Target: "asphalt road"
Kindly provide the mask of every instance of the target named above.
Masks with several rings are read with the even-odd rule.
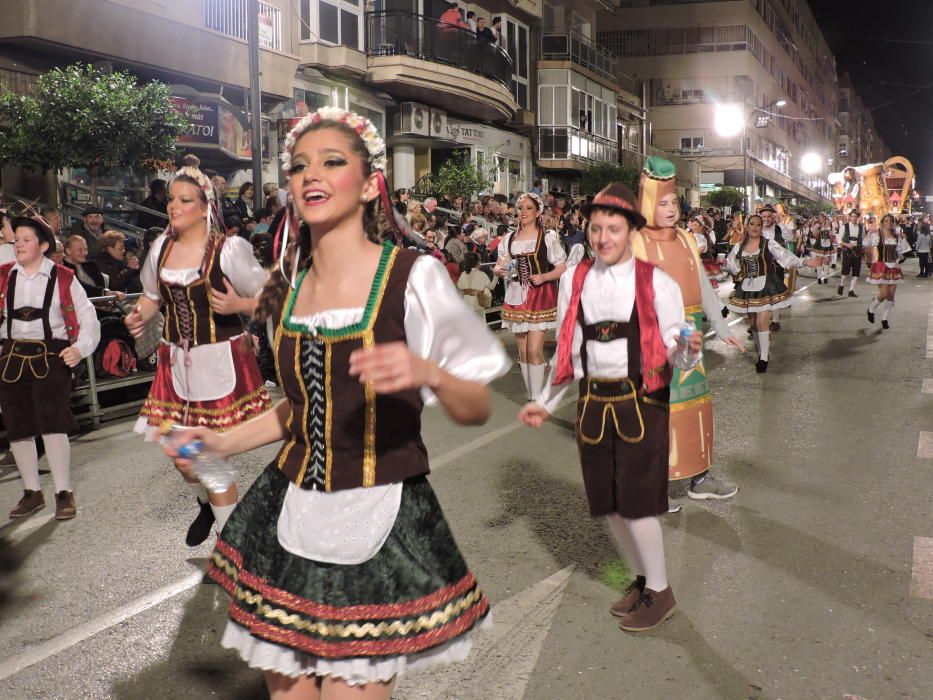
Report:
[[[690,502],[676,489],[685,510],[664,518],[669,574],[680,612],[658,631],[635,637],[619,631],[607,608],[628,576],[604,524],[587,516],[572,430],[572,406],[568,404],[538,433],[514,422],[523,391],[517,368],[494,385],[494,416],[483,428],[456,428],[437,411],[426,411],[424,433],[433,463],[432,481],[468,561],[493,603],[495,626],[478,636],[468,663],[401,680],[397,698],[557,699],[576,698],[839,698],[933,698],[933,531],[929,460],[933,452],[921,435],[933,416],[922,382],[931,375],[927,349],[933,282],[915,279],[916,262],[910,261],[889,332],[867,324],[868,285],[859,284],[860,299],[834,298],[835,284],[806,289],[774,338],[769,372],[757,376],[751,351],[745,358],[714,340],[706,348],[717,423],[715,470],[742,488],[734,500],[714,504]],[[127,421],[84,436],[73,442],[73,469],[80,516],[60,525],[50,518],[52,509],[2,528],[24,558],[14,604],[0,613],[0,698],[265,698],[261,676],[218,645],[227,600],[220,588],[199,583],[210,546],[188,549],[182,541],[195,506],[181,480],[155,446],[142,444]],[[275,452],[270,447],[238,458],[245,484],[251,482]],[[0,472],[0,503],[5,510],[15,504],[22,486],[15,472]],[[44,476],[47,500],[51,494],[51,478]]]

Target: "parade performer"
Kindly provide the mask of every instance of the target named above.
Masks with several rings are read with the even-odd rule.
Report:
[[[872,299],[867,314],[869,323],[875,323],[875,313],[880,307],[882,314],[882,329],[890,329],[888,318],[895,305],[896,285],[903,283],[903,275],[900,264],[905,253],[909,252],[910,246],[904,233],[896,231],[895,217],[891,214],[886,214],[882,217],[879,232],[869,234],[865,245],[869,250],[871,265],[867,283],[879,286],[877,296]]]
[[[219,537],[208,574],[233,596],[222,645],[236,650],[250,666],[263,669],[271,698],[389,698],[393,679],[404,671],[466,658],[471,642],[467,634],[485,618],[490,607],[459,551],[427,477],[429,465],[420,430],[422,406],[440,404],[455,423],[482,424],[490,413],[491,395],[485,384],[508,371],[509,361],[499,342],[464,302],[443,266],[434,258],[381,241],[391,207],[384,177],[386,162],[384,141],[367,118],[328,106],[300,120],[286,139],[283,160],[294,208],[276,244],[279,266],[261,295],[257,318],[271,319],[278,376],[287,399],[265,415],[223,434],[200,428],[192,432],[214,455],[229,456],[284,439],[280,452],[245,495]]]
[[[68,434],[77,430],[77,424],[70,410],[71,369],[94,351],[100,339],[100,327],[94,308],[71,270],[52,262],[49,256],[55,249],[55,240],[50,228],[39,218],[18,217],[12,220],[16,261],[0,264],[0,336],[3,340],[0,362],[0,408],[12,452],[24,486],[24,496],[10,513],[11,518],[25,517],[43,508],[45,501],[40,485],[36,436],[42,437],[54,484],[57,521],[75,518],[77,507],[70,475],[70,446]]]
[[[696,242],[702,265],[711,285],[715,290],[718,286],[717,278],[722,272],[718,264],[714,238],[712,232],[712,223],[706,215],[695,215],[688,220],[688,227]]]
[[[768,240],[773,240],[782,246],[786,247],[787,243],[784,231],[777,220],[777,211],[772,205],[767,204],[757,209],[763,220],[762,237]],[[776,309],[772,311],[772,317],[769,330],[773,332],[781,331],[780,321],[781,309]],[[786,285],[792,294],[794,290],[785,280]],[[794,272],[792,269],[789,274]]]
[[[861,266],[865,243],[865,227],[859,220],[859,212],[855,208],[848,213],[848,221],[839,227],[837,239],[842,250],[842,261],[841,280],[836,293],[842,297],[845,293],[845,287],[848,279],[849,288],[848,296],[854,298],[858,296],[854,290],[861,272]]]
[[[529,401],[537,398],[544,384],[546,369],[544,353],[544,339],[547,330],[556,328],[557,282],[566,267],[566,256],[557,231],[544,229],[542,216],[544,205],[540,195],[531,192],[519,196],[517,201],[519,225],[516,231],[507,235],[498,247],[499,255],[494,271],[496,275],[507,280],[505,299],[501,312],[502,326],[515,335],[518,347],[519,363]]]
[[[612,182],[583,207],[589,222],[588,239],[597,259],[586,258],[561,277],[559,296],[560,327],[555,369],[539,400],[523,407],[518,418],[527,425],[538,428],[556,408],[575,378],[579,383],[576,435],[590,515],[605,518],[636,578],[621,600],[610,607],[611,614],[621,618],[620,629],[637,633],[655,628],[674,613],[676,602],[667,578],[662,532],[658,516],[668,511],[668,486],[670,365],[676,362],[685,370],[696,365],[700,355],[701,334],[693,329],[687,349],[677,342],[684,324],[683,302],[677,282],[661,269],[634,257],[630,235],[645,223],[630,189]]]
[[[735,313],[747,314],[759,356],[756,366],[757,373],[766,373],[769,359],[771,314],[774,310],[790,307],[792,296],[784,281],[784,271],[804,265],[815,267],[821,263],[812,259],[804,262],[775,241],[766,239],[762,236],[763,222],[761,215],[750,215],[746,223],[746,234],[744,240],[732,249],[726,259],[726,267],[734,277],[736,285],[728,301],[728,308]]]
[[[163,306],[164,336],[157,350],[157,372],[133,430],[155,440],[164,421],[184,426],[207,426],[220,430],[230,429],[272,407],[252,347],[251,338],[239,314],[251,315],[267,275],[260,266],[247,239],[236,237],[226,238],[216,225],[215,191],[207,177],[192,163],[178,170],[170,182],[167,208],[170,228],[154,241],[140,273],[144,294],[124,322],[135,337],[141,337],[147,324]],[[219,532],[237,503],[236,485],[221,493],[208,492],[189,468],[175,464],[197,498],[199,510],[186,535],[186,544],[196,546],[206,539],[215,520]]]
[[[817,270],[817,284],[828,284],[830,272],[829,267],[834,246],[832,226],[828,218],[824,213],[820,213],[817,217],[810,220],[807,235],[807,249],[809,256],[817,265],[809,265]]]
[[[744,352],[744,344],[732,335],[724,319],[722,303],[710,284],[701,264],[693,236],[675,226],[679,213],[674,165],[665,159],[652,157],[647,159],[641,175],[638,197],[639,214],[648,222],[640,231],[632,232],[632,247],[636,258],[659,266],[678,283],[686,317],[700,329],[704,313],[720,339]],[[702,362],[685,372],[675,368],[671,388],[670,411],[670,480],[691,479],[688,497],[700,500],[729,498],[737,492],[736,486],[709,474],[712,458],[714,424],[712,406],[705,367]]]

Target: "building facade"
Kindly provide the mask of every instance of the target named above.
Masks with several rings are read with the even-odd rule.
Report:
[[[650,129],[649,145],[699,161],[703,190],[725,185],[746,188],[754,202],[783,200],[819,203],[829,194],[825,179],[833,165],[837,139],[837,91],[835,61],[805,0],[621,0],[619,9],[600,14],[598,40],[619,57],[621,71],[646,84]],[[725,106],[743,122],[726,137],[717,130],[717,109]],[[809,172],[803,172],[802,159],[809,154]]]
[[[873,116],[853,87],[849,75],[844,73],[839,80],[838,115],[839,127],[837,148],[838,170],[849,166],[853,167],[870,163],[882,162],[894,154],[889,153],[875,126]]]

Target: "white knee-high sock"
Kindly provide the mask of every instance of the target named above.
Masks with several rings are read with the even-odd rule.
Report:
[[[632,573],[638,576],[645,576],[645,570],[640,558],[638,548],[634,540],[629,527],[629,521],[623,518],[618,513],[614,513],[607,516],[607,520],[610,530],[615,538],[619,547],[627,562]]]
[[[759,331],[759,355],[762,360],[768,361],[769,357],[770,337],[770,331]]]
[[[663,534],[659,519],[653,516],[626,521],[631,533],[645,571],[646,588],[656,591],[662,591],[668,587],[664,549]]]
[[[527,363],[519,362],[519,367],[521,371],[526,393],[527,400],[531,400],[531,392],[530,385],[529,374],[528,370],[529,366]]]
[[[833,252],[831,256],[831,264],[836,266],[837,262],[837,253]]]
[[[851,280],[849,284],[849,290],[850,292],[854,291],[858,279],[856,275],[852,275]]]
[[[888,320],[889,315],[892,310],[894,306],[894,302],[890,300],[886,300],[881,303],[882,315],[882,320]]]
[[[869,312],[874,313],[881,304],[883,302],[875,296],[870,303],[869,308]]]
[[[72,491],[72,486],[70,476],[70,445],[67,434],[59,433],[57,434],[46,434],[42,436],[46,451],[46,455],[52,475],[56,493],[63,491]]]
[[[37,450],[34,438],[30,438],[21,440],[11,441],[10,447],[16,462],[17,468],[23,481],[24,489],[35,491],[41,490],[39,479]]]
[[[222,531],[225,524],[236,507],[236,503],[229,505],[216,505],[211,502],[211,508],[214,515],[218,532]]]
[[[529,380],[529,389],[532,401],[538,400],[545,385],[545,379],[547,364],[533,365],[535,364],[527,365]]]
[[[830,270],[828,265],[823,265],[821,268],[821,278],[825,280],[828,279],[828,278],[830,274]]]
[[[190,483],[186,482],[190,489],[191,488],[200,504],[205,504],[209,502],[208,490],[200,482]]]

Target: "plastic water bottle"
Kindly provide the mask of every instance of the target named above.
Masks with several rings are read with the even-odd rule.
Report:
[[[698,364],[702,356],[702,350],[695,353],[689,348],[689,340],[697,330],[696,326],[691,319],[687,319],[681,327],[679,331],[678,342],[679,347],[676,358],[676,364],[679,369],[690,369]]]
[[[227,491],[235,482],[237,475],[237,471],[227,460],[223,459],[207,450],[200,439],[176,446],[178,457],[192,462],[192,471],[201,483],[209,492],[218,493]],[[184,432],[184,426],[171,426],[167,433],[163,427],[163,434],[170,444],[177,443],[177,437]]]

